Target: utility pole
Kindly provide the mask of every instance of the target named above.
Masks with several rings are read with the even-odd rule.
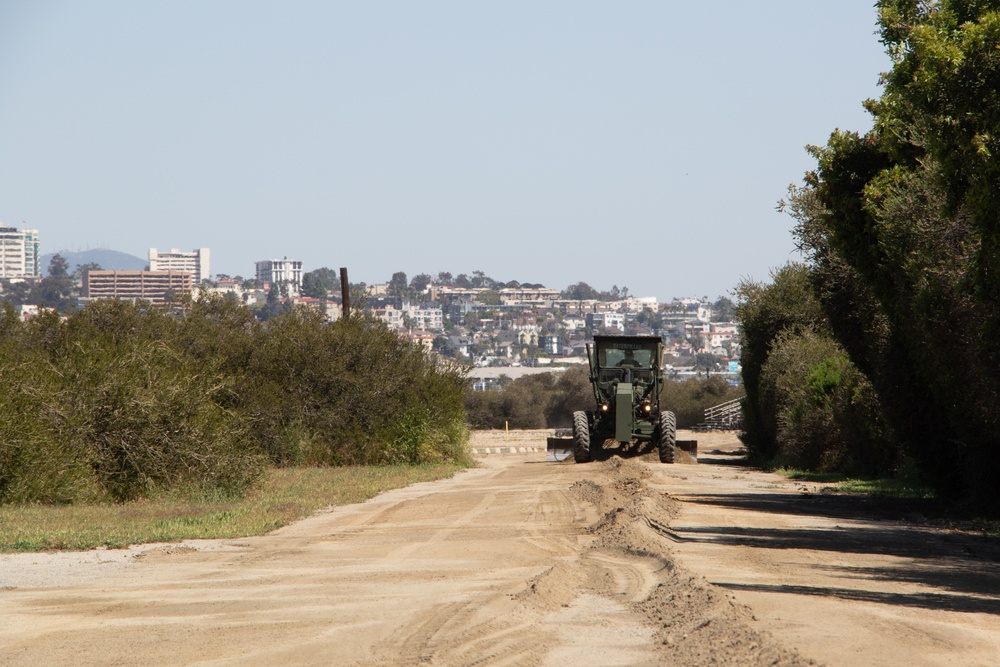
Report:
[[[350,315],[350,288],[348,278],[347,267],[340,267],[340,278],[342,290],[342,310],[344,319],[348,319]]]

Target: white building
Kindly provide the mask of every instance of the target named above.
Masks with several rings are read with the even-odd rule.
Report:
[[[609,329],[615,329],[624,330],[624,315],[616,312],[607,312],[603,313],[588,313],[586,316],[586,322],[592,329],[596,330],[602,327]]]
[[[388,304],[383,308],[372,310],[374,316],[386,323],[391,329],[400,330],[407,328],[425,330],[437,332],[443,330],[443,311],[440,306],[412,304],[407,300],[403,300],[401,308],[396,308],[393,304]]]
[[[288,284],[289,295],[296,296],[301,292],[302,278],[302,262],[285,258],[280,260],[275,259],[256,261],[256,279],[259,285],[270,284]]]
[[[11,227],[0,227],[0,278],[6,279],[17,278],[32,278],[40,276],[38,231],[33,229],[22,230]]]
[[[195,286],[211,278],[209,263],[210,259],[210,252],[208,248],[202,248],[189,252],[182,252],[174,247],[168,252],[158,252],[156,248],[150,248],[148,255],[150,271],[184,271],[192,274]]]

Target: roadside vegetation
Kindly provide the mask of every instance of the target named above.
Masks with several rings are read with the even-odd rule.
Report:
[[[922,482],[920,472],[912,467],[904,468],[892,477],[862,478],[851,477],[842,473],[816,472],[787,468],[778,468],[775,472],[790,479],[828,485],[826,488],[843,493],[858,494],[905,499],[918,499],[922,500],[939,498],[934,488]]]
[[[50,312],[23,323],[8,306],[0,319],[0,504],[118,502],[146,500],[169,496],[241,498],[273,467],[466,463],[466,431],[462,401],[463,371],[439,366],[381,324],[359,317],[329,325],[308,311],[292,311],[261,324],[245,306],[224,298],[207,297],[180,305],[176,312],[111,300],[97,301],[63,319]]]
[[[586,366],[574,366],[563,371],[530,375],[514,380],[507,379],[483,391],[477,391],[467,386],[465,393],[465,406],[469,423],[473,428],[501,429],[507,426],[520,429],[566,428],[572,426],[573,411],[595,409],[595,399]],[[679,428],[689,428],[703,421],[704,409],[743,395],[741,389],[730,387],[720,376],[704,379],[692,379],[681,382],[666,380],[661,391],[661,407],[676,413]]]
[[[70,505],[29,504],[0,506],[0,552],[38,551],[55,549],[84,550],[98,547],[123,548],[133,544],[200,538],[231,538],[261,535],[327,507],[362,502],[384,491],[415,483],[449,477],[463,467],[456,463],[412,465],[270,468],[253,488],[237,499],[228,496],[163,494],[154,499],[128,503],[82,503]]]
[[[807,261],[776,270],[769,284],[746,282],[738,289],[746,402],[746,445],[757,460],[815,471],[882,476],[898,474],[909,460],[915,462],[922,482],[944,497],[980,512],[1000,513],[1000,357],[1000,186],[1000,118],[995,101],[1000,85],[1000,13],[993,4],[951,0],[929,3],[878,1],[880,37],[892,59],[892,68],[884,77],[882,97],[864,104],[874,117],[874,129],[864,135],[836,130],[825,146],[809,148],[817,165],[781,204],[796,221],[794,236]]]

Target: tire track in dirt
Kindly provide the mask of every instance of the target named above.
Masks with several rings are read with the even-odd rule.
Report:
[[[277,663],[400,666],[422,664],[447,665],[698,665],[715,660],[724,664],[797,666],[811,664],[752,628],[753,614],[727,594],[684,572],[673,560],[670,521],[678,506],[666,493],[650,488],[651,470],[640,462],[615,459],[585,466],[541,463],[522,456],[492,461],[452,479],[390,492],[367,503],[325,512],[263,537],[229,542],[226,552],[176,546],[153,552],[122,575],[66,587],[19,589],[0,592],[0,644],[5,647],[4,662],[13,665],[61,664],[266,665]]]

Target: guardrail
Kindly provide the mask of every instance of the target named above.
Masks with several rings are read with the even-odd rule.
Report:
[[[735,430],[741,428],[743,417],[742,406],[743,396],[708,408],[704,410],[704,421],[695,426],[692,430],[699,431],[726,430]]]

